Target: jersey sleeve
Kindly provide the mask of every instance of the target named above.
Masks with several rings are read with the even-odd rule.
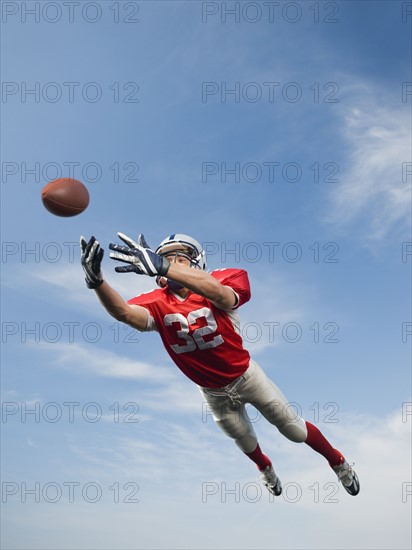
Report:
[[[211,276],[218,280],[222,285],[230,287],[235,293],[238,299],[237,304],[231,309],[236,309],[249,301],[251,296],[250,285],[247,272],[242,269],[221,269],[211,272]]]
[[[128,300],[127,303],[130,305],[137,305],[142,307],[147,310],[148,314],[148,318],[146,327],[144,332],[154,331],[158,331],[155,320],[155,311],[154,311],[156,300],[158,300],[158,291],[156,290],[135,297]]]

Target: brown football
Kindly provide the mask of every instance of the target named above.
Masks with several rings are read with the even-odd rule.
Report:
[[[60,178],[47,183],[42,190],[42,201],[46,209],[54,215],[64,217],[71,217],[80,214],[88,207],[90,198],[88,190],[83,183],[76,179],[64,178]]]

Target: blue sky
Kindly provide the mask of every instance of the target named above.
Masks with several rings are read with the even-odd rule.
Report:
[[[411,330],[411,198],[410,194],[411,100],[411,17],[409,2],[178,2],[98,2],[94,3],[2,2],[2,371],[2,543],[5,548],[168,548],[409,548],[410,524]],[[106,250],[119,230],[133,237],[142,232],[153,246],[174,231],[193,235],[207,247],[209,268],[236,267],[248,269],[253,299],[240,310],[245,346],[306,419],[315,423],[355,465],[361,479],[361,493],[355,500],[341,490],[324,460],[305,446],[290,443],[251,409],[262,450],[270,455],[287,491],[273,503],[257,482],[255,468],[213,424],[196,389],[170,361],[156,334],[134,334],[110,318],[85,286],[77,248],[78,236],[95,234]],[[69,220],[52,216],[41,205],[40,192],[47,180],[72,175],[86,183],[92,199],[86,212]],[[126,299],[153,288],[152,279],[115,274],[107,253],[103,265],[105,277]]]

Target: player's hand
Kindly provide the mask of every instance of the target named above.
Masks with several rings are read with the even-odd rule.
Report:
[[[86,276],[85,278],[87,287],[90,289],[96,289],[103,283],[103,279],[101,271],[101,264],[104,254],[104,250],[100,247],[99,243],[93,235],[90,239],[88,243],[83,236],[80,237],[81,257],[81,263]]]
[[[122,233],[118,233],[119,238],[128,246],[123,246],[111,243],[110,242],[109,249],[115,251],[110,253],[110,258],[119,261],[125,262],[130,265],[116,267],[115,271],[120,273],[131,272],[153,276],[165,276],[170,266],[170,262],[165,258],[155,253],[146,242],[144,236],[140,234],[137,243]]]

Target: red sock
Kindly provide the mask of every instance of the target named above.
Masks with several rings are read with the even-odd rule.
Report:
[[[260,448],[259,444],[257,444],[256,448],[253,452],[249,453],[245,453],[250,459],[256,463],[259,469],[260,470],[264,470],[266,467],[271,465],[271,462],[269,458],[264,454],[262,452]]]
[[[327,440],[322,434],[319,429],[309,422],[306,421],[306,425],[308,433],[305,443],[309,445],[313,449],[317,452],[324,456],[328,461],[331,467],[338,465],[344,462],[344,458],[338,450],[333,448]]]

